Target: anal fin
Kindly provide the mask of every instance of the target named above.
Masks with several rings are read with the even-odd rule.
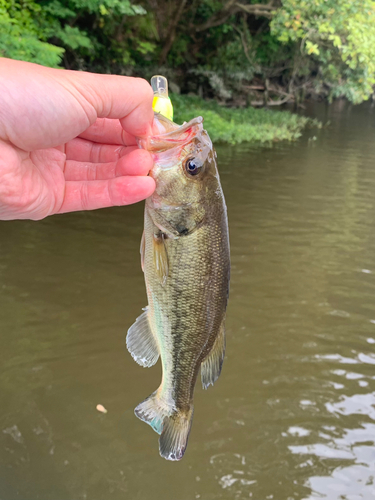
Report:
[[[163,403],[163,401],[159,398],[158,391],[156,391],[152,394],[136,407],[134,411],[136,416],[141,420],[150,425],[153,429],[153,430],[159,434],[161,434],[163,427],[163,422],[165,418],[171,411],[169,407]]]
[[[144,313],[136,319],[135,323],[129,328],[126,339],[127,348],[136,362],[144,367],[149,367],[154,365],[157,361],[159,356],[159,352],[156,340],[151,330],[148,319],[148,308],[146,308]]]
[[[223,322],[218,335],[210,352],[206,357],[201,364],[201,379],[203,388],[206,389],[211,385],[214,385],[215,381],[219,378],[221,371],[225,353],[225,345],[226,343],[224,322]]]

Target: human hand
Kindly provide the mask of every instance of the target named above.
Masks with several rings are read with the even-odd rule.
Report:
[[[153,117],[152,104],[153,95],[151,87],[145,80],[121,76],[103,75],[47,68],[34,64],[0,58],[0,220],[23,219],[38,220],[53,214],[131,204],[151,196],[155,186],[154,180],[147,175],[152,166],[152,159],[148,151],[137,149],[135,137],[147,136],[151,130]]]

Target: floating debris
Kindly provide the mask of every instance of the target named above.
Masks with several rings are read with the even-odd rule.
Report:
[[[100,413],[104,413],[106,414],[108,412],[106,408],[103,405],[99,404],[96,407],[97,411],[102,412]]]

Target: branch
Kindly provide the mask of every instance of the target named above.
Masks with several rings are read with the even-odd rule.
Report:
[[[270,2],[270,3],[266,5],[264,4],[256,4],[250,5],[246,4],[236,3],[235,6],[239,10],[245,11],[248,15],[249,14],[256,16],[261,16],[269,18],[272,18],[275,9],[274,4],[274,2]]]
[[[245,37],[241,30],[239,29],[234,25],[231,26],[239,33],[241,40],[245,56],[251,65],[253,63],[249,55],[249,53]]]
[[[289,101],[294,99],[293,96],[290,96],[278,101],[268,101],[267,106],[279,106]],[[261,101],[250,101],[250,105],[254,107],[263,107],[265,104],[263,100]]]
[[[249,85],[251,86],[246,85],[242,85],[242,88],[246,90],[265,90],[265,89],[264,85]]]
[[[250,15],[267,17],[271,19],[276,9],[275,2],[277,0],[273,0],[268,4],[255,4],[251,5],[238,3],[236,0],[229,0],[224,6],[222,10],[216,13],[203,24],[195,28],[197,32],[201,32],[210,28],[218,26],[225,23],[231,15],[233,15],[239,12],[244,12]]]
[[[224,6],[222,10],[216,13],[203,24],[195,28],[197,32],[200,32],[210,28],[218,26],[225,23],[228,18],[233,14],[232,10],[236,0],[229,0]]]
[[[159,65],[163,65],[173,44],[176,34],[176,30],[184,9],[187,2],[187,0],[182,0],[178,8],[175,13],[174,19],[172,21],[169,26],[169,33],[160,56],[159,61]]]

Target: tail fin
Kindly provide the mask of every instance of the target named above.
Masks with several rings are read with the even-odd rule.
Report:
[[[172,411],[170,407],[163,402],[158,396],[157,391],[156,391],[136,407],[134,411],[136,416],[141,420],[147,423],[159,434],[161,434],[163,427],[163,422],[165,417],[169,415]]]
[[[177,461],[181,459],[185,452],[191,427],[193,414],[193,406],[191,406],[187,413],[177,412],[170,416],[165,418],[162,433],[159,440],[159,445],[160,455],[167,460]]]

